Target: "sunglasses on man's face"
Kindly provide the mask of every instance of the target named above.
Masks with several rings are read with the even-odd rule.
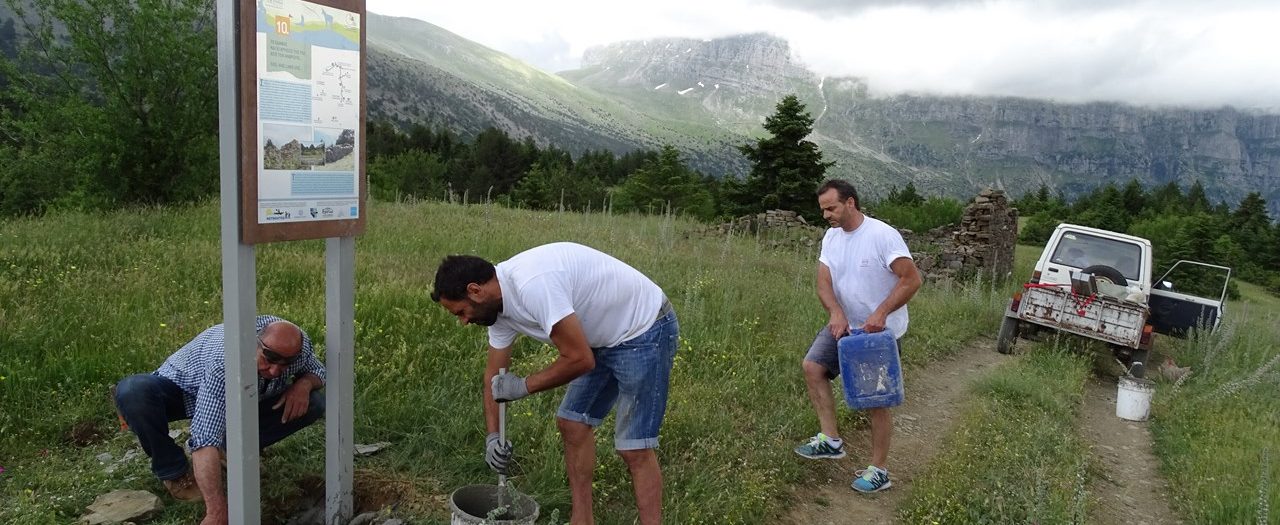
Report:
[[[264,358],[269,364],[278,365],[287,365],[295,361],[300,354],[288,357],[284,356],[280,353],[272,349],[264,343],[260,336],[258,339],[258,345],[262,352]]]

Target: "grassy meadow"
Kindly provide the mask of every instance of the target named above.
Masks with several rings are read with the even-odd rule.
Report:
[[[606,250],[650,275],[670,296],[681,322],[681,338],[660,454],[667,482],[666,512],[669,523],[770,523],[787,510],[792,487],[810,467],[790,450],[817,430],[798,365],[804,350],[825,318],[813,292],[816,249],[770,250],[753,239],[704,234],[702,225],[673,217],[534,212],[479,205],[373,203],[368,232],[357,241],[356,442],[390,441],[393,445],[375,456],[357,458],[358,484],[370,493],[393,490],[401,501],[396,511],[419,523],[447,521],[445,496],[459,485],[493,482],[482,458],[484,433],[478,396],[485,337],[481,327],[462,327],[427,296],[436,263],[447,253],[472,253],[497,261],[545,241],[572,240]],[[165,493],[149,471],[131,433],[117,431],[106,388],[127,374],[153,370],[172,351],[221,318],[217,206],[135,209],[102,215],[69,213],[0,222],[0,468],[0,523],[69,523],[98,495],[122,487]],[[1001,295],[986,285],[928,285],[913,301],[906,367],[917,366],[994,332]],[[323,349],[323,242],[309,241],[263,245],[257,249],[259,310],[297,321]],[[513,482],[543,505],[543,516],[567,516],[568,495],[552,413],[560,395],[552,392],[512,404],[508,430],[516,445],[522,473]],[[314,426],[263,453],[264,515],[269,523],[297,511],[291,506],[323,477],[323,428]],[[611,421],[598,436],[601,463],[596,473],[597,516],[601,523],[632,523],[635,511],[624,467],[612,450]],[[554,349],[524,339],[516,351],[514,371],[525,375],[551,362]],[[163,495],[168,506],[153,523],[189,523],[199,517],[201,506],[180,504]],[[842,411],[845,425],[860,425],[855,415]]]
[[[1243,299],[1229,304],[1223,328],[1199,339],[1158,341],[1181,366],[1190,366],[1194,371],[1180,383],[1162,383],[1153,402],[1155,449],[1171,487],[1175,508],[1192,523],[1280,523],[1280,394],[1280,299],[1249,283],[1239,283]]]
[[[1088,500],[1086,496],[1087,446],[1076,434],[1073,424],[1089,368],[1089,360],[1065,350],[1038,346],[1025,357],[974,383],[969,394],[971,400],[946,442],[944,451],[935,459],[924,476],[918,478],[909,501],[899,509],[900,518],[907,523],[1087,523]]]
[[[812,467],[790,450],[817,429],[797,364],[824,315],[812,291],[817,248],[770,249],[755,239],[706,233],[702,225],[673,217],[535,212],[482,205],[375,203],[372,210],[369,232],[357,241],[356,442],[392,442],[378,455],[356,458],[358,506],[375,507],[398,499],[397,514],[415,523],[445,523],[447,494],[458,486],[494,480],[481,458],[484,434],[478,395],[485,337],[481,327],[462,327],[427,296],[435,265],[447,253],[473,253],[497,261],[545,241],[571,240],[600,248],[643,270],[664,288],[679,312],[681,335],[660,456],[667,482],[666,511],[670,524],[777,522]],[[117,488],[137,488],[163,495],[167,507],[152,523],[175,524],[197,521],[203,507],[173,502],[153,476],[131,433],[117,430],[106,388],[126,374],[153,370],[172,351],[221,317],[217,206],[135,209],[102,215],[67,213],[0,223],[0,524],[73,523],[95,496]],[[1076,344],[1022,342],[1020,358],[971,386],[967,408],[898,514],[907,523],[1089,522],[1084,477],[1106,469],[1089,463],[1076,416],[1088,364]],[[1280,382],[1280,300],[1242,282],[1243,300],[1229,304],[1225,328],[1195,340],[1160,339],[1157,347],[1196,371],[1180,384],[1159,382],[1151,426],[1175,508],[1188,523],[1267,523],[1280,519],[1280,399],[1274,394]],[[903,366],[916,368],[994,333],[1005,299],[1031,270],[1038,248],[1019,246],[1014,280],[1004,283],[928,283],[911,303],[912,321]],[[307,329],[323,353],[323,242],[265,244],[257,249],[259,311],[285,316]],[[543,524],[568,515],[568,496],[553,415],[560,393],[547,393],[513,403],[508,422],[522,472],[512,482],[543,505]],[[314,426],[263,453],[264,522],[281,523],[323,478],[323,427]],[[598,433],[597,516],[602,524],[626,524],[636,519],[625,468],[612,450],[611,421]],[[524,339],[516,351],[515,372],[527,374],[551,362],[555,349]],[[841,410],[842,427],[863,426],[860,416]]]

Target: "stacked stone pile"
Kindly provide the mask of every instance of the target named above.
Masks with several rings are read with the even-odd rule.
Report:
[[[784,210],[769,210],[765,212],[740,217],[729,222],[723,223],[717,226],[717,232],[722,233],[741,233],[745,232],[758,233],[770,230],[784,230],[793,229],[806,230],[818,228],[808,224],[806,220],[794,211]]]
[[[913,246],[938,247],[917,256],[917,263],[923,273],[930,279],[951,278],[961,276],[981,275],[987,278],[1002,278],[1012,272],[1013,258],[1017,235],[1017,209],[1013,208],[1002,190],[985,189],[965,209],[959,229],[952,227],[941,227],[919,235],[907,234]]]

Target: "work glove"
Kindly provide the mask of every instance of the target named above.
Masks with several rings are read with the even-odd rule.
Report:
[[[513,453],[513,447],[510,441],[502,441],[498,432],[490,432],[486,438],[486,448],[485,459],[490,468],[494,470],[497,474],[507,475]]]
[[[492,392],[494,400],[499,403],[513,401],[525,397],[529,394],[526,384],[526,380],[519,376],[508,373],[494,375],[491,381]]]

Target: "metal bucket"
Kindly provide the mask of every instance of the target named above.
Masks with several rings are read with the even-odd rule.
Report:
[[[455,490],[450,497],[450,509],[452,513],[451,525],[533,525],[539,515],[539,507],[532,498],[509,487],[502,487],[494,485],[469,485]],[[499,497],[507,507],[506,511],[492,519],[487,518],[489,514],[500,507]]]

